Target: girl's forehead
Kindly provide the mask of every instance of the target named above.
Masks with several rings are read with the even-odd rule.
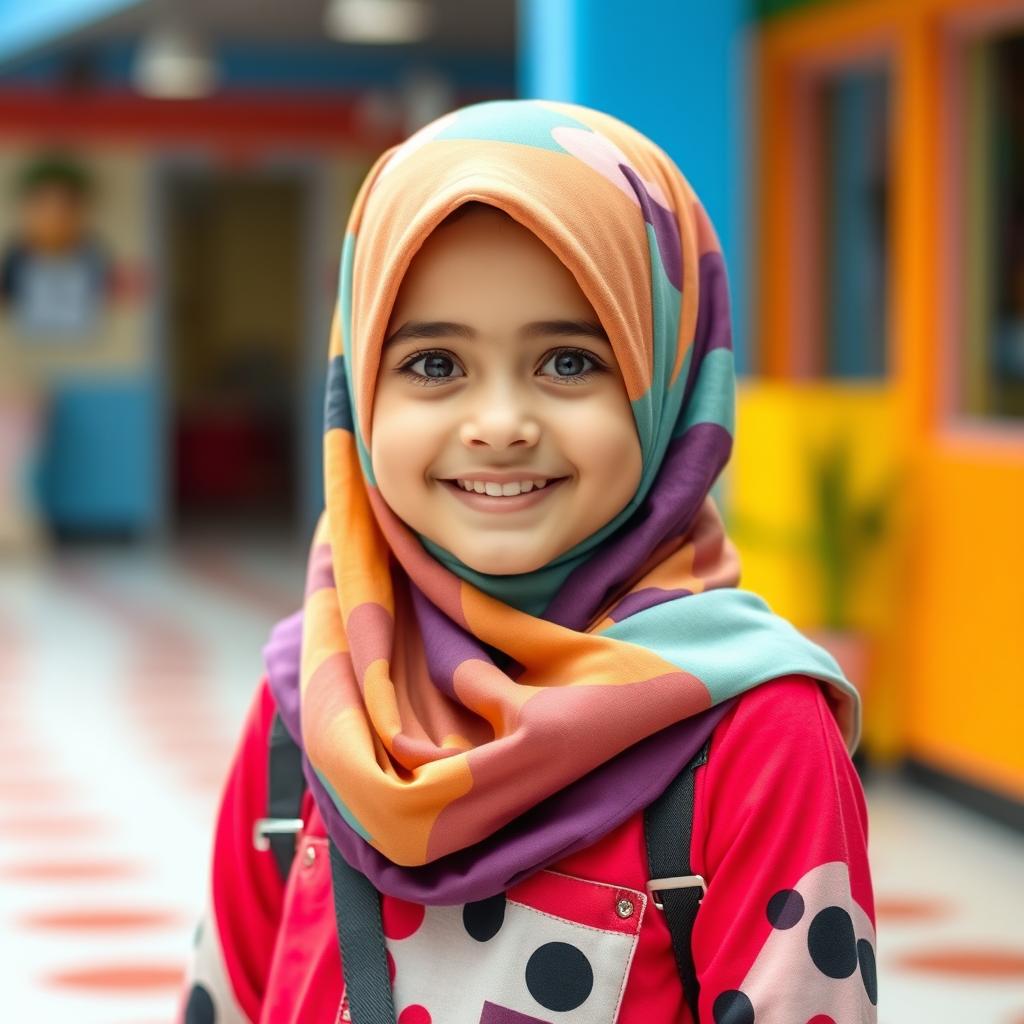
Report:
[[[536,234],[504,212],[495,207],[473,201],[457,208],[429,232],[412,258],[412,263],[423,263],[427,258],[445,254],[455,254],[473,250],[488,249],[499,252],[516,248],[535,251],[556,258]]]
[[[468,204],[476,208],[471,214],[444,221],[428,235],[407,266],[398,287],[392,311],[414,302],[441,310],[453,299],[472,307],[475,297],[483,294],[489,303],[507,294],[518,302],[539,305],[556,301],[563,306],[569,303],[596,316],[572,272],[540,238],[503,212],[479,203]]]

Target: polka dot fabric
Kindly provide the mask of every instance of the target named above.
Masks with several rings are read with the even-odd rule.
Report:
[[[394,988],[396,1007],[423,1007],[451,1021],[550,1019],[544,1012],[570,1024],[611,1022],[617,1018],[624,987],[648,903],[644,891],[597,882],[545,869],[505,893],[463,905],[425,907],[418,928],[396,939],[385,923],[386,943],[396,965]],[[470,966],[453,988],[449,971],[438,971],[438,964]],[[385,922],[391,905],[403,914],[402,901],[385,898]],[[615,908],[627,899],[633,911],[625,918]]]

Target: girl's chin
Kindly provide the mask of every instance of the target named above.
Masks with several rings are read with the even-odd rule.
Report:
[[[532,557],[525,557],[521,552],[506,558],[495,558],[493,552],[484,553],[457,549],[463,545],[457,545],[456,548],[448,548],[463,563],[476,571],[486,575],[519,575],[531,572],[545,565],[551,558],[540,554]]]

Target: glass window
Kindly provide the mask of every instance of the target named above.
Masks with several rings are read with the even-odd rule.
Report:
[[[817,118],[819,139],[817,223],[815,237],[820,294],[816,334],[821,340],[812,371],[830,377],[875,378],[885,376],[887,368],[888,269],[889,101],[888,71],[882,66],[844,68],[822,79],[818,88]]]

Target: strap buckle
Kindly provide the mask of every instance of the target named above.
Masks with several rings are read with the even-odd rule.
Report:
[[[252,840],[253,846],[260,851],[266,851],[270,849],[269,835],[294,834],[302,830],[304,823],[302,818],[262,818],[254,821]]]
[[[699,874],[692,875],[672,876],[647,880],[646,887],[651,896],[655,906],[660,910],[664,909],[663,905],[658,899],[658,892],[664,889],[683,888],[700,886],[702,893],[697,903],[701,902],[707,890],[705,879]]]

